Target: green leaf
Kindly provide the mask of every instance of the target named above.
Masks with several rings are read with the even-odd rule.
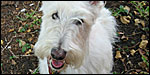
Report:
[[[145,57],[142,55],[142,58],[143,62],[147,62]]]
[[[21,40],[20,39],[16,39],[16,42],[19,42],[19,47],[23,46],[22,45]]]
[[[31,24],[30,27],[33,27],[33,24]]]
[[[9,59],[17,58],[15,56],[10,56]]]
[[[26,47],[24,45],[22,48],[22,52],[25,52],[26,51]]]
[[[37,74],[39,72],[39,68],[38,68],[31,74]]]
[[[24,27],[22,27],[19,32],[22,32],[26,31]]]
[[[121,4],[119,8],[122,9],[124,8]]]

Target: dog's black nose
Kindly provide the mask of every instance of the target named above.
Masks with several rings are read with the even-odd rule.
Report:
[[[66,51],[63,49],[62,49],[55,47],[56,48],[52,48],[51,53],[52,58],[56,59],[57,60],[63,60],[64,59],[66,55]]]

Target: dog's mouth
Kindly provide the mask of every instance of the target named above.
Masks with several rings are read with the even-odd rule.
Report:
[[[64,66],[65,62],[61,60],[55,60],[53,58],[51,64],[53,68],[58,69],[60,69]]]
[[[63,69],[65,65],[65,61],[63,60],[49,59],[48,61],[49,67],[48,65],[49,69],[49,74],[59,74],[62,69],[63,71]]]

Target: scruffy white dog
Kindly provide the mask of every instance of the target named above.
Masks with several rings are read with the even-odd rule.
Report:
[[[104,7],[105,3],[102,1],[54,1],[44,1],[43,0],[41,9],[40,9],[43,13],[41,28],[40,34],[37,42],[34,47],[35,55],[38,57],[39,61],[39,70],[41,74],[49,74],[58,73],[62,74],[66,73],[71,74],[98,74],[96,73],[104,74],[111,73],[112,67],[113,66],[112,43],[114,43],[114,40],[116,32],[115,26],[116,28],[116,22],[114,17],[112,16],[110,11]]]

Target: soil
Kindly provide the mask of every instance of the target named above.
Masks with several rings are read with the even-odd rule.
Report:
[[[26,53],[21,51],[22,49],[23,48],[19,47],[19,43],[15,41],[18,39],[20,39],[26,42],[27,43],[34,45],[36,43],[39,33],[40,25],[34,25],[34,27],[29,28],[29,27],[26,29],[31,29],[31,31],[29,32],[18,32],[19,28],[25,26],[25,24],[32,24],[30,23],[34,20],[30,19],[29,19],[25,21],[21,21],[15,16],[24,17],[24,13],[30,13],[33,11],[31,10],[36,10],[38,3],[39,2],[39,5],[37,10],[41,7],[41,2],[39,1],[5,1],[1,1],[1,40],[5,41],[1,45],[1,73],[4,74],[31,74],[38,66],[38,61],[37,57],[35,57],[33,53],[33,48],[29,48],[32,50],[28,55],[30,56],[17,56],[18,55],[23,55]],[[130,50],[132,49],[143,51],[145,52],[144,49],[141,49],[140,50],[139,45],[142,40],[141,39],[142,34],[146,35],[146,40],[149,40],[149,29],[148,31],[142,30],[141,25],[138,26],[134,25],[134,19],[139,18],[145,21],[145,27],[149,27],[149,18],[147,19],[140,17],[136,15],[132,15],[134,16],[131,16],[131,22],[127,25],[123,24],[120,20],[120,17],[116,17],[117,22],[118,26],[118,31],[116,32],[122,32],[125,34],[121,35],[118,35],[118,40],[114,46],[113,53],[114,51],[114,65],[113,70],[112,72],[128,74],[133,74],[136,72],[148,72],[149,74],[149,69],[144,68],[139,65],[139,62],[143,62],[144,61],[140,58],[142,57],[140,52],[138,51],[134,54],[134,56],[130,54]],[[131,10],[135,10],[135,6],[134,6],[128,1],[117,1],[119,2],[113,1],[108,1],[106,5],[107,8],[119,8],[120,5],[126,6],[130,7],[131,13],[135,13]],[[121,51],[122,59],[117,59],[115,58],[116,52],[120,48],[124,51]],[[128,14],[122,13],[120,14],[123,16],[128,16]],[[14,55],[16,55],[18,58],[9,58],[13,56]],[[36,12],[36,14],[41,14],[41,12],[39,11],[37,11]],[[149,48],[150,47],[146,46],[145,50],[149,50]],[[25,8],[26,9],[24,12],[20,12],[20,11]],[[123,35],[127,37],[123,38],[125,39],[121,39],[121,38]],[[137,33],[134,36],[133,34],[132,36],[133,32]],[[4,50],[4,48],[8,43],[8,45]],[[149,57],[149,54],[145,55],[147,57]],[[12,29],[14,29],[13,31],[9,31]],[[30,4],[33,4],[31,7]],[[32,38],[30,41],[29,38]],[[149,2],[147,5],[149,6]],[[26,52],[28,51],[27,49]]]

